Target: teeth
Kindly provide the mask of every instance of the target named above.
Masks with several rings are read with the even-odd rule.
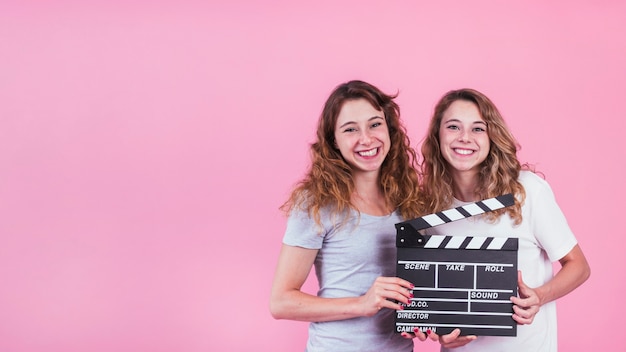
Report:
[[[459,153],[457,154],[468,155],[473,153],[473,151],[472,150],[462,149],[455,149],[455,152]]]
[[[376,154],[377,150],[376,148],[368,151],[363,151],[357,153],[362,156],[374,156]]]

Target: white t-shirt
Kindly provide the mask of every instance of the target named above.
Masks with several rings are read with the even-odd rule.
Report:
[[[351,221],[338,229],[337,224],[341,217],[333,218],[322,212],[321,216],[323,228],[321,235],[318,225],[306,213],[295,211],[289,217],[283,244],[319,250],[314,263],[317,278],[320,286],[317,295],[326,298],[353,297],[364,295],[378,276],[395,276],[396,269],[395,224],[403,221],[399,215],[395,212],[387,216],[374,216],[366,214],[351,214]],[[395,310],[383,309],[371,317],[360,317],[343,320],[324,322],[312,322],[309,327],[309,335],[306,351],[311,352],[321,351],[354,352],[413,352],[413,340],[404,338],[395,331]]]
[[[431,235],[509,237],[519,237],[518,268],[522,273],[523,282],[530,287],[538,287],[550,280],[553,276],[552,262],[559,260],[572,250],[577,241],[555,199],[552,190],[547,182],[530,171],[522,171],[518,177],[526,192],[526,198],[522,208],[523,221],[520,225],[514,226],[508,214],[503,214],[497,223],[488,223],[483,217],[473,217],[437,226],[426,230],[426,234]],[[557,329],[556,302],[552,301],[542,306],[530,325],[517,325],[517,337],[480,336],[465,346],[449,350],[444,348],[440,350],[458,352],[473,351],[488,352],[492,351],[547,352],[557,351]],[[452,207],[456,207],[468,204],[456,200]]]

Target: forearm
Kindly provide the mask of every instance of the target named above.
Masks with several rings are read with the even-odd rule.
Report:
[[[302,292],[301,288],[305,282],[318,250],[313,250],[283,245],[272,288],[270,299],[270,312],[274,318],[316,322],[341,320],[364,316],[370,317],[376,314],[382,309],[402,309],[403,307],[400,303],[408,304],[413,286],[409,281],[396,277],[377,277],[364,295],[341,298],[324,298]]]
[[[273,317],[277,319],[284,319],[313,322],[331,321],[348,319],[364,315],[358,303],[360,297],[332,298],[324,298],[305,293],[298,290],[293,290],[276,296],[271,299],[270,309]]]
[[[560,260],[562,267],[550,281],[536,289],[540,298],[541,305],[557,299],[566,295],[578,287],[587,280],[590,275],[590,268],[578,245],[564,257]]]

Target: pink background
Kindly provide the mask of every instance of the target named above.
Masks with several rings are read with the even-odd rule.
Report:
[[[303,351],[307,323],[273,320],[268,311],[269,290],[286,220],[277,209],[308,166],[308,149],[323,102],[335,84],[354,78],[366,80],[389,92],[398,91],[403,117],[415,146],[419,143],[436,100],[449,89],[473,86],[496,101],[522,145],[521,159],[535,164],[545,173],[592,266],[592,277],[581,288],[559,301],[560,350],[613,350],[626,313],[623,302],[626,239],[618,221],[622,217],[625,123],[623,103],[626,90],[626,3],[619,1],[384,1],[226,1],[218,3],[172,1],[73,1],[2,1],[0,13],[0,351]],[[436,351],[437,345],[430,342],[417,345],[419,351]]]

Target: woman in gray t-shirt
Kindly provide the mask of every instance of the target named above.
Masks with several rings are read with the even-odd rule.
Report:
[[[311,145],[312,164],[308,173],[298,184],[282,208],[289,216],[271,293],[270,310],[274,318],[311,322],[306,350],[310,352],[319,351],[399,351],[408,352],[413,350],[412,334],[394,332],[394,311],[402,309],[411,297],[412,283],[395,276],[395,223],[418,216],[417,201],[418,178],[415,169],[416,157],[399,117],[399,107],[393,100],[396,96],[386,95],[377,88],[363,81],[351,81],[337,86],[326,102],[318,124],[316,142]],[[319,285],[317,296],[302,292],[301,288],[314,265]],[[419,340],[425,339],[425,335],[418,331]]]

